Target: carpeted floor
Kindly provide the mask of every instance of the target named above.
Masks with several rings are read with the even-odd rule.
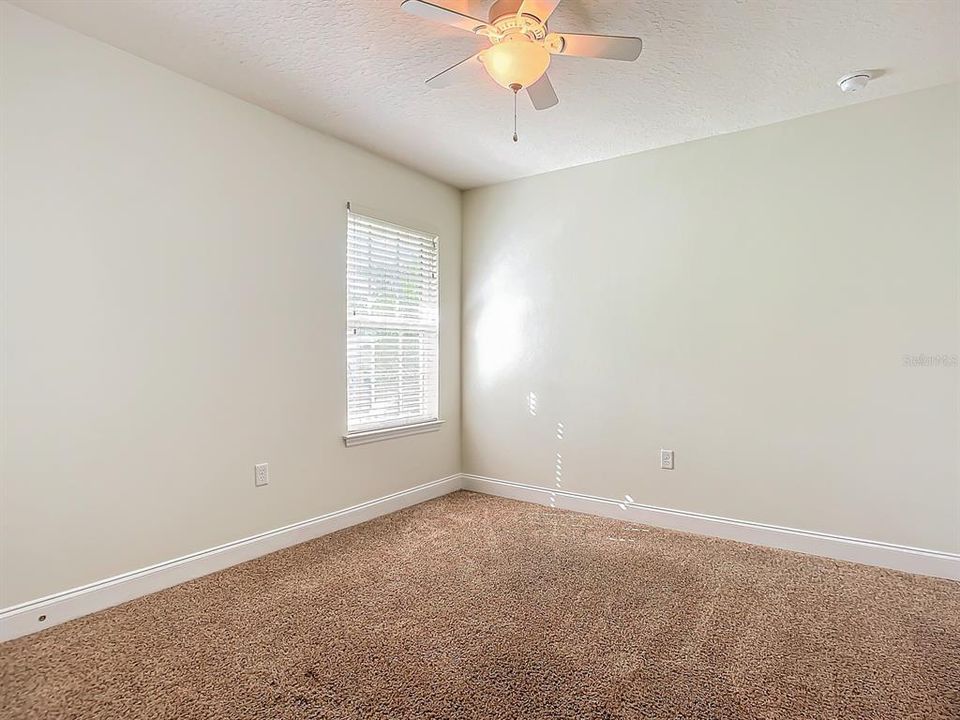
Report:
[[[814,720],[960,718],[960,584],[645,527],[469,493],[460,492],[0,646],[0,718],[322,719],[497,718]]]

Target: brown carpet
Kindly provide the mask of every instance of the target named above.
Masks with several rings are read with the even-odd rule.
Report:
[[[436,718],[839,719],[960,718],[960,584],[597,518],[464,492],[460,492],[37,634],[0,646],[0,714],[4,719],[45,718],[403,719]]]

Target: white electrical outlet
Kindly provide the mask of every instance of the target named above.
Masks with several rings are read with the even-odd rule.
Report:
[[[672,450],[660,449],[660,469],[670,470],[674,470],[674,451]]]
[[[269,484],[269,470],[268,463],[255,464],[255,487],[264,486]]]

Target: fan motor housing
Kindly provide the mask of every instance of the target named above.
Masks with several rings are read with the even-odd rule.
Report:
[[[497,43],[521,35],[535,42],[543,42],[548,36],[546,23],[530,13],[517,14],[523,0],[497,0],[491,8],[489,26],[491,32],[481,32],[489,37],[492,43]]]
[[[515,15],[519,10],[522,0],[496,0],[491,7],[489,13],[489,23],[494,24],[497,19],[511,14]]]

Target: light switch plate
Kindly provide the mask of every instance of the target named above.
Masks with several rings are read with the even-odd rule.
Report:
[[[672,450],[660,449],[660,469],[670,470],[674,470],[674,451]]]
[[[255,464],[255,486],[264,486],[269,484],[269,470],[268,463]]]

